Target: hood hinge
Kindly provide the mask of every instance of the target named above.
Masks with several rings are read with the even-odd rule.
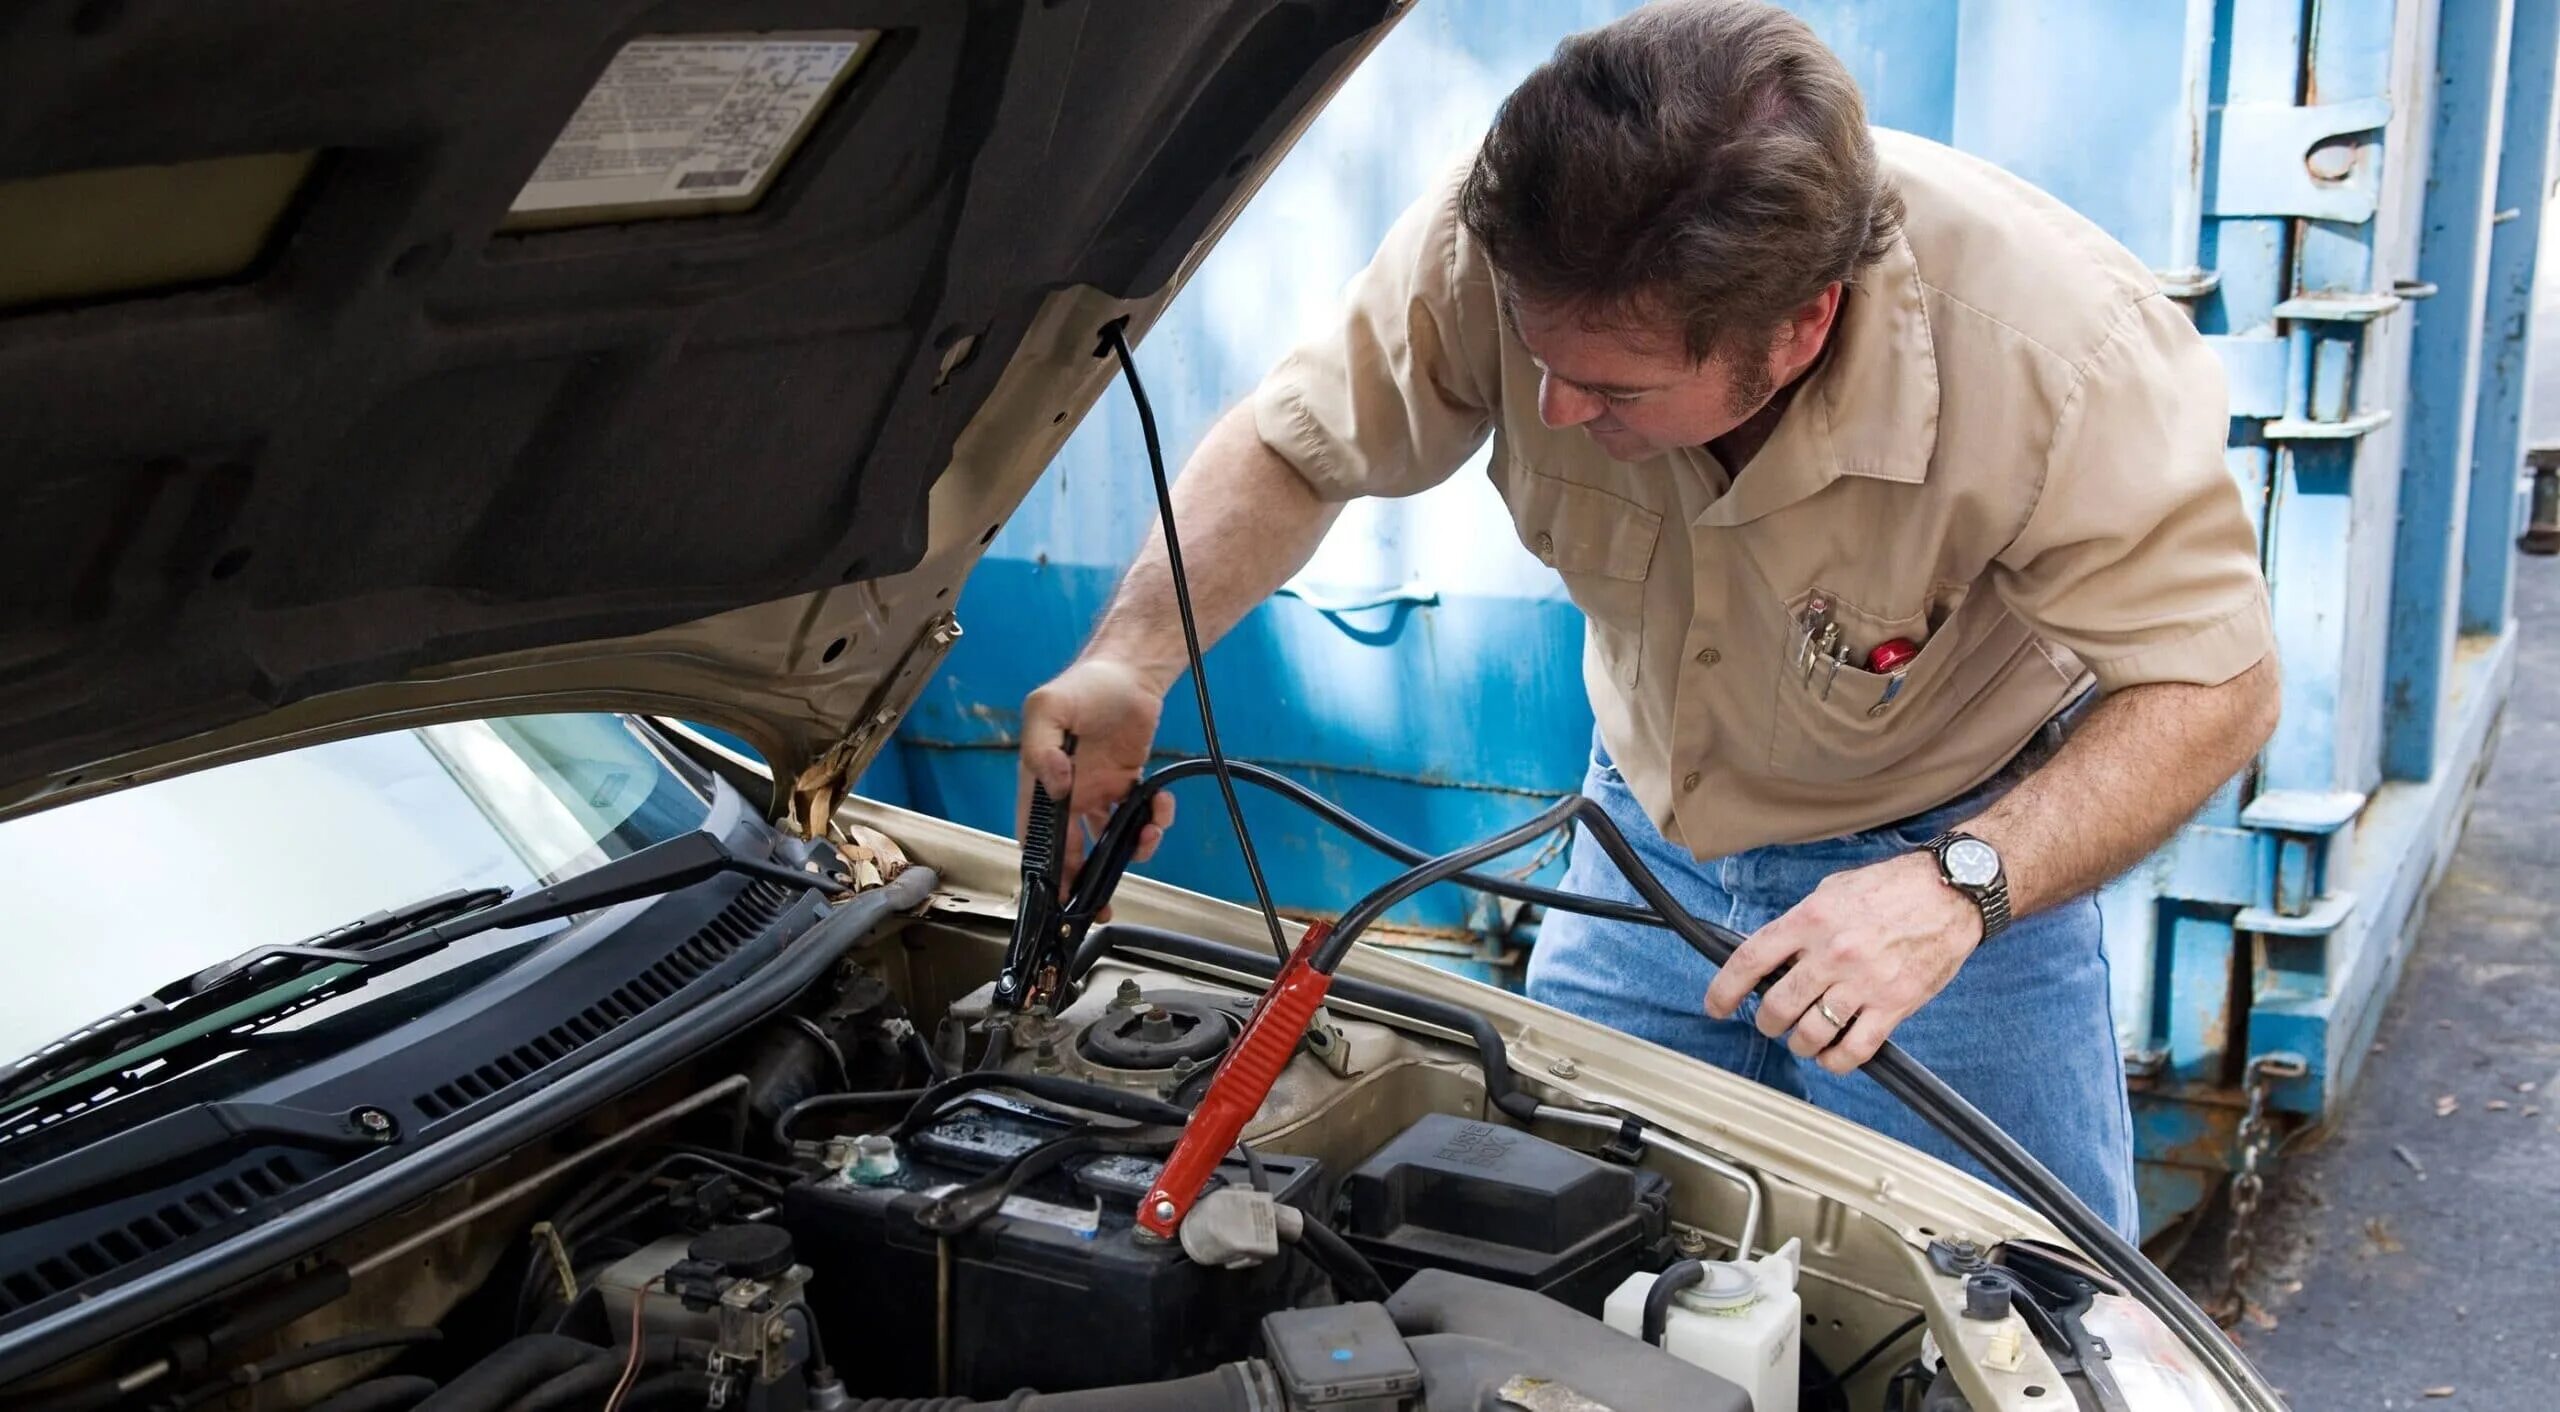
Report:
[[[929,625],[855,719],[855,725],[794,777],[785,825],[793,834],[810,839],[829,838],[831,824],[855,773],[894,726],[963,632],[955,616],[944,614]]]

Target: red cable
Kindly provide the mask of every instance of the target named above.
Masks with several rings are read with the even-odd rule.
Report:
[[[1320,921],[1309,926],[1267,990],[1197,1104],[1176,1147],[1138,1210],[1137,1223],[1146,1234],[1171,1240],[1218,1167],[1267,1098],[1328,992],[1333,976],[1314,967],[1313,958],[1333,926]]]

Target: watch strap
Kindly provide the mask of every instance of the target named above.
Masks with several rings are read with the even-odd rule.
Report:
[[[1951,830],[1940,834],[1925,846],[1938,863],[1943,881],[1975,902],[1982,918],[1982,939],[1986,941],[2006,928],[2012,921],[2009,888],[2004,861],[1989,883],[1978,887],[1966,886],[1947,876],[1944,855],[1945,847],[1954,841],[1974,836]]]

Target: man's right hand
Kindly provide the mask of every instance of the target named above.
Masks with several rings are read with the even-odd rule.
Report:
[[[1163,706],[1165,689],[1131,667],[1105,657],[1082,658],[1029,696],[1023,705],[1017,807],[1017,838],[1027,820],[1032,783],[1036,779],[1055,798],[1070,799],[1070,817],[1098,830],[1145,770]],[[1154,796],[1149,822],[1141,829],[1133,861],[1143,862],[1154,854],[1174,816],[1174,800],[1169,792]],[[1063,856],[1062,881],[1071,881],[1083,860],[1083,831],[1071,827]],[[1062,746],[1070,733],[1078,743],[1071,758]]]

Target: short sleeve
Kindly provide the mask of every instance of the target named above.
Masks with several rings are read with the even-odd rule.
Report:
[[[2156,294],[2130,307],[2106,342],[2084,363],[2057,425],[2038,498],[2022,529],[1994,564],[1994,584],[2006,602],[2044,637],[2078,655],[2107,690],[2149,683],[2222,684],[2257,664],[2274,648],[2267,594],[2251,520],[2227,464],[2228,396],[2219,362],[2180,309]]]
[[[1490,429],[1490,370],[1498,356],[1489,278],[1461,272],[1465,235],[1456,209],[1464,168],[1407,210],[1395,223],[1371,262],[1350,286],[1341,319],[1287,354],[1252,395],[1251,410],[1259,437],[1327,500],[1413,495],[1445,480],[1481,446]],[[1464,310],[1462,298],[1482,307]]]

